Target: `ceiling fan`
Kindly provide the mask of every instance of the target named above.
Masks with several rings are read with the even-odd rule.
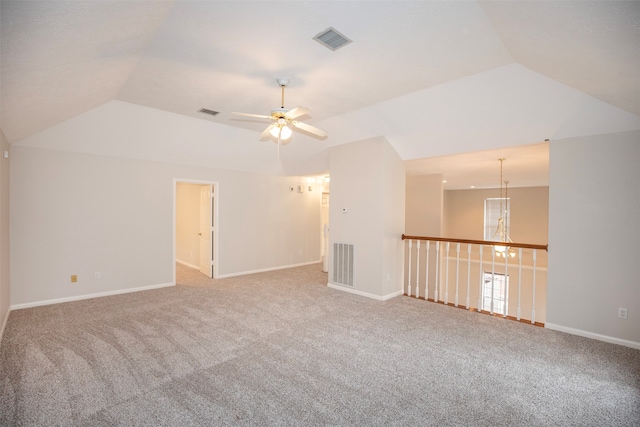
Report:
[[[284,106],[284,90],[290,81],[285,78],[280,78],[276,80],[281,88],[282,94],[282,98],[281,107],[271,111],[271,115],[261,115],[257,114],[233,112],[232,114],[249,117],[265,119],[269,119],[273,122],[261,133],[260,138],[264,138],[270,135],[277,139],[278,145],[278,149],[281,144],[287,144],[292,133],[292,128],[296,128],[322,138],[327,137],[327,132],[315,127],[296,120],[295,119],[311,112],[306,107],[298,106],[288,111]]]

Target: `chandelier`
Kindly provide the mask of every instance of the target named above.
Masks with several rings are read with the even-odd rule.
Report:
[[[516,251],[509,246],[508,243],[513,243],[508,234],[509,205],[508,202],[508,185],[509,181],[503,181],[503,162],[506,158],[499,158],[500,164],[500,213],[496,230],[490,241],[502,242],[502,245],[494,245],[494,249],[497,256],[505,258],[508,256],[512,258],[516,256]],[[503,182],[505,185],[504,198],[503,196]]]

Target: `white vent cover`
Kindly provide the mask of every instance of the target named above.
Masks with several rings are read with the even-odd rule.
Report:
[[[332,283],[352,287],[354,286],[354,244],[338,243],[333,243]]]
[[[352,41],[340,33],[336,30],[330,27],[316,35],[313,39],[328,48],[334,51],[352,42]]]

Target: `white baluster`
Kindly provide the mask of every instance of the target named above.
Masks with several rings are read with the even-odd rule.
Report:
[[[426,254],[425,279],[426,277],[425,284],[425,300],[428,300],[429,277],[429,268],[430,258],[429,260],[430,241],[426,241]]]
[[[439,276],[439,250],[440,242],[436,240],[436,250],[435,269],[436,267],[435,276],[435,283],[434,298],[434,302],[438,302],[438,298]]]
[[[448,294],[449,272],[449,254],[450,242],[446,242],[445,266],[445,291],[444,304],[447,305],[448,303]]]
[[[532,297],[532,314],[531,323],[535,325],[535,310],[536,288],[536,269],[537,249],[533,249],[533,276]]]
[[[483,279],[484,281],[483,274],[483,247],[481,244],[479,247],[479,282],[478,303],[478,308],[477,306],[478,311],[481,311],[483,307],[482,302],[482,293]]]
[[[420,240],[417,240],[416,253],[416,298],[419,298],[419,280],[420,276],[419,274],[419,270],[420,262],[419,264],[420,254]]]
[[[508,265],[510,249],[510,248],[505,249],[505,264],[504,277],[506,289],[505,289],[504,310],[503,316],[505,319],[508,315],[509,288]]]
[[[471,248],[471,244],[467,244],[467,285],[466,306],[467,311],[470,307],[470,266]]]
[[[408,259],[409,257],[408,266],[408,286],[407,295],[411,297],[411,282],[412,262],[412,241],[411,238],[408,242],[408,252],[409,254]]]
[[[521,294],[522,272],[522,248],[519,248],[519,251],[518,255],[519,259],[518,278],[518,295],[517,316],[517,320],[519,321],[521,317]]]
[[[455,307],[458,307],[459,291],[459,265],[460,247],[460,243],[456,243],[456,280],[455,297],[455,301],[454,303]]]
[[[494,309],[494,288],[495,278],[494,280],[495,272],[495,247],[492,247],[492,252],[491,250],[492,256],[491,276],[491,280],[490,309],[490,314],[493,315]]]

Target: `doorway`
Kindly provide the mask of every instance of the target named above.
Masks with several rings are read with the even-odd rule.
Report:
[[[191,268],[196,269],[209,278],[216,278],[218,269],[217,255],[217,204],[218,184],[214,182],[205,182],[181,180],[176,180],[174,188],[174,270],[176,262]]]

